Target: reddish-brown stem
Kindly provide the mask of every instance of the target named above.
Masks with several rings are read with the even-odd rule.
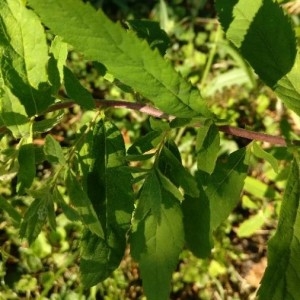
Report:
[[[285,146],[289,144],[298,144],[300,141],[288,141],[284,138],[279,136],[275,136],[263,133],[256,132],[248,130],[227,125],[218,126],[219,130],[225,133],[233,136],[245,138],[250,140],[254,140],[263,142],[267,142],[271,144],[276,145]],[[148,115],[158,118],[165,119],[170,121],[176,117],[165,113],[158,109],[153,107],[146,104],[124,101],[126,100],[105,100],[95,99],[95,107],[103,107],[124,108],[139,111]],[[65,102],[60,102],[53,105],[46,112],[52,112],[61,109],[69,108],[75,105],[76,103],[72,101],[63,101]],[[6,128],[1,126],[0,130],[0,134],[4,132]]]

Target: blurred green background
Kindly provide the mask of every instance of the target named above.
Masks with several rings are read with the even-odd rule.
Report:
[[[146,19],[158,22],[169,38],[169,45],[165,55],[172,63],[178,72],[197,87],[218,117],[224,119],[225,124],[292,138],[296,135],[300,122],[298,117],[284,108],[270,89],[263,84],[231,44],[227,42],[216,18],[213,1],[195,0],[175,0],[163,1],[143,0],[95,0],[90,2],[97,8],[102,8],[110,18],[121,23],[126,28],[130,27],[130,19]],[[280,204],[288,170],[282,160],[290,157],[285,148],[265,146],[279,160],[279,171],[275,172],[271,165],[257,158],[252,159],[250,171],[240,203],[228,219],[217,231],[214,238],[215,247],[207,260],[199,260],[186,250],[182,252],[178,266],[173,275],[171,299],[237,299],[253,299],[266,265],[266,242],[275,230]],[[83,227],[79,223],[71,222],[57,209],[56,214],[58,227],[55,232],[46,226],[30,248],[25,240],[18,239],[18,232],[12,220],[0,208],[0,245],[1,249],[0,272],[0,299],[104,299],[108,300],[129,299],[144,299],[138,267],[130,257],[128,249],[119,269],[114,272],[110,278],[88,290],[84,290],[80,284],[78,248]],[[68,60],[69,67],[74,71],[82,84],[98,99],[122,99],[133,101],[140,97],[108,75],[102,76],[100,67],[83,59],[81,54],[70,49]],[[106,112],[121,129],[127,146],[140,136],[145,134],[150,128],[148,117],[140,113],[123,109],[111,109]],[[78,106],[65,111],[64,119],[51,132],[63,147],[71,145],[75,138],[76,132],[93,117],[93,112],[88,111],[82,112]],[[13,170],[4,170],[0,165],[0,191],[2,196],[9,200],[22,212],[32,200],[27,197],[21,197],[16,194],[16,181]],[[182,129],[174,133],[174,139],[180,149],[185,167],[193,171],[196,166],[194,155],[194,137],[196,132],[193,128]],[[222,135],[220,155],[226,154],[248,144],[248,140]],[[35,183],[37,187],[51,174],[53,166],[46,162],[41,162],[37,167]],[[14,140],[3,136],[0,142],[1,150],[14,146]],[[295,14],[291,15],[297,36],[300,36],[299,17]],[[36,138],[36,143],[42,142],[44,135]],[[60,187],[64,193],[63,180]]]

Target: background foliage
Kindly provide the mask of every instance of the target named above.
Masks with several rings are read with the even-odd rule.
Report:
[[[103,196],[112,215],[117,208],[113,206],[117,194],[130,190],[124,166],[125,147],[135,168],[133,192],[138,192],[144,175],[138,168],[150,168],[149,160],[139,161],[145,152],[151,157],[152,145],[157,146],[166,123],[137,111],[106,108],[105,115],[114,122],[99,122],[94,132],[100,140],[89,149],[93,126],[97,117],[92,99],[121,99],[145,101],[147,97],[166,113],[189,117],[196,111],[210,117],[205,103],[227,124],[283,136],[289,139],[297,138],[299,117],[280,103],[269,86],[274,89],[286,105],[298,112],[298,103],[292,100],[298,95],[287,93],[287,81],[297,87],[299,83],[299,69],[292,69],[296,50],[295,39],[288,40],[290,53],[280,48],[282,36],[278,36],[275,57],[283,55],[287,62],[277,73],[277,64],[271,78],[263,75],[265,61],[254,58],[254,72],[238,51],[248,60],[247,41],[235,40],[235,33],[230,31],[227,17],[219,10],[220,22],[224,17],[226,35],[233,43],[229,43],[216,19],[216,13],[212,1],[89,1],[97,8],[101,8],[111,19],[120,21],[123,26],[146,40],[157,52],[145,51],[145,73],[129,73],[126,66],[129,59],[133,64],[141,64],[130,53],[145,50],[129,36],[116,54],[118,30],[116,26],[111,45],[94,49],[78,37],[71,27],[57,25],[54,29],[71,38],[73,48],[47,30],[47,41],[42,41],[43,29],[38,18],[28,9],[20,15],[15,14],[22,2],[12,1],[9,8],[4,4],[0,5],[1,11],[18,19],[21,28],[36,28],[27,39],[30,46],[33,37],[40,46],[33,49],[20,49],[1,56],[1,127],[1,175],[0,220],[1,260],[0,264],[1,296],[5,299],[145,299],[139,269],[127,250],[120,266],[109,278],[89,289],[83,289],[78,267],[86,271],[82,281],[92,286],[108,274],[93,275],[90,261],[97,266],[95,259],[94,235],[102,235],[104,243],[114,250],[125,249],[125,243],[109,222],[98,224],[93,205],[85,206],[89,201],[81,185],[87,189],[89,198],[98,199],[86,182],[106,185],[105,181],[110,176],[122,183],[117,193],[108,188]],[[217,157],[226,167],[218,166],[217,176],[222,177],[238,160],[240,173],[233,173],[231,179],[241,176],[246,180],[240,203],[231,203],[229,208],[219,207],[217,195],[211,198],[219,215],[212,221],[214,248],[208,259],[198,259],[187,249],[181,250],[183,240],[177,240],[178,249],[174,249],[161,258],[173,264],[172,255],[180,254],[180,259],[172,276],[171,299],[249,299],[254,296],[266,264],[266,242],[273,233],[276,227],[292,154],[286,147],[268,147],[266,153],[257,142],[251,146],[252,156],[248,158],[242,148],[249,140],[217,133],[215,125],[209,122],[198,132],[193,126],[185,127],[173,123],[172,137],[178,147],[184,167],[194,173],[199,165],[211,175]],[[165,207],[177,201],[178,193],[166,189],[168,182],[162,171],[170,167],[166,163],[170,158],[172,162],[168,175],[177,173],[180,166],[173,146],[170,144],[163,148],[158,159],[159,171],[152,171],[145,182],[139,198],[149,198],[150,186],[165,197],[161,209],[167,219]],[[185,223],[186,228],[176,227],[175,231],[185,230],[187,246],[199,257],[207,256],[212,237],[207,235],[199,241],[208,247],[194,247],[199,238]],[[185,93],[181,95],[165,90],[163,77],[148,85],[150,72],[157,73],[157,68],[169,70],[175,89],[178,84]],[[194,199],[200,187],[194,186],[187,172],[182,188],[188,194],[183,208],[192,218],[195,207]],[[70,98],[78,105],[40,115],[54,101],[53,94],[57,92],[61,99]],[[131,195],[126,196],[123,209],[129,215],[119,216],[124,224],[122,235],[128,228],[132,208]],[[3,39],[7,36],[2,26],[0,34],[3,47],[18,44],[19,29],[14,27],[8,36],[15,36],[15,40]],[[95,37],[107,34],[105,27],[91,18],[88,34]],[[203,105],[195,106],[192,99],[201,99],[197,90],[193,90],[173,71],[173,67],[185,78],[201,90]],[[115,260],[115,268],[123,253],[99,253],[99,263],[106,257],[110,267]],[[290,181],[284,198],[293,200],[297,206],[297,182]],[[202,153],[195,161],[195,153],[202,151],[204,145],[219,144],[221,148],[215,153]],[[157,21],[166,34],[155,27],[153,31],[146,26],[156,26],[136,21],[144,18]],[[96,217],[87,225],[91,232],[85,231],[78,219],[85,215]],[[139,249],[131,249],[132,256],[149,270],[149,262],[139,257]],[[203,198],[197,213],[209,222],[209,218],[201,208],[207,206],[207,199]],[[291,22],[299,38],[299,18],[293,14]],[[163,247],[165,241],[172,233],[163,229],[160,243]],[[93,164],[89,179],[81,177],[92,160]],[[158,224],[153,216],[144,225],[150,229]],[[136,215],[136,220],[143,219],[147,208],[142,207]],[[108,146],[101,152],[104,136],[110,138]],[[295,162],[291,167],[294,178],[299,177]],[[282,242],[275,234],[270,247]],[[140,240],[141,236],[137,227],[132,239]],[[86,243],[84,253],[79,254],[79,243]],[[66,14],[71,1],[64,1],[65,9],[60,12]],[[29,0],[42,10],[43,2]],[[93,59],[114,67],[108,70]],[[262,14],[271,8],[267,0]],[[84,59],[80,51],[86,52],[85,46],[90,52]],[[200,232],[207,232],[207,228],[201,228],[204,222],[199,222]],[[80,155],[66,150],[73,148],[79,150]],[[160,58],[164,52],[171,64]],[[49,56],[48,81],[44,66],[48,63]],[[113,66],[116,56],[120,61],[120,66]],[[17,100],[18,96],[25,100],[22,107]],[[231,195],[233,188],[229,184],[226,192]],[[17,61],[15,70],[7,67]],[[172,220],[173,227],[181,222],[176,219]],[[64,79],[64,90],[60,87],[62,82],[56,78]],[[234,191],[239,195],[240,189],[235,184]],[[68,20],[72,22],[72,15],[64,15]],[[235,208],[228,219],[226,213]],[[92,8],[83,13],[92,15]],[[262,290],[262,295],[268,295],[269,291]],[[31,117],[32,122],[27,123],[27,115]],[[31,125],[35,134],[30,137]],[[252,1],[254,9],[259,1]],[[197,214],[192,222],[198,223]],[[140,143],[139,137],[147,137]],[[283,37],[289,39],[291,32]],[[19,235],[28,238],[19,240]],[[102,177],[104,169],[109,171]],[[264,84],[256,74],[265,80]],[[12,93],[10,87],[17,87]]]

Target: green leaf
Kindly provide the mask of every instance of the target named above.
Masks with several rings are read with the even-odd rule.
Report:
[[[1,71],[0,76],[1,87],[7,86],[24,106],[28,115],[31,116],[45,110],[54,100],[51,96],[51,87],[48,83],[47,69],[48,59],[48,48],[43,27],[35,14],[31,11],[25,8],[21,1],[17,0],[3,0],[0,4],[0,16],[1,20],[0,37],[1,42],[0,51],[0,59]]]
[[[250,4],[248,0],[232,1],[216,0],[217,9],[221,23],[225,30],[227,38],[232,41],[235,46],[239,48],[242,54],[250,63],[256,72],[269,86],[273,87],[277,82],[280,79],[290,71],[294,63],[296,55],[296,42],[295,35],[288,17],[284,14],[282,9],[278,4],[271,0],[253,0]]]
[[[131,174],[123,167],[126,166],[125,153],[125,147],[122,135],[116,126],[110,122],[101,120],[96,126],[93,135],[93,143],[91,149],[92,162],[86,179],[87,183],[87,193],[103,229],[103,236],[98,237],[92,237],[90,241],[86,240],[83,244],[82,248],[84,259],[81,264],[81,272],[84,285],[88,287],[97,283],[107,277],[120,263],[124,254],[126,243],[126,235],[131,223],[131,217],[133,209],[132,180]],[[98,265],[97,272],[91,266],[93,260]],[[96,247],[98,252],[93,252],[91,247]]]
[[[95,107],[95,102],[91,94],[81,85],[79,81],[71,71],[68,67],[64,67],[63,72],[64,70],[64,84],[66,91],[67,95],[79,105],[88,110],[90,109],[94,109]]]
[[[119,265],[122,258],[124,254],[124,240],[112,234],[108,240],[105,240],[97,236],[86,230],[81,241],[81,252],[80,269],[82,278],[82,282],[85,287],[90,287],[102,281],[108,277]]]
[[[133,155],[139,155],[149,151],[155,148],[159,143],[162,139],[163,134],[161,132],[157,131],[151,131],[144,135],[139,138],[131,145],[127,151],[128,154]]]
[[[33,201],[29,207],[26,212],[20,228],[20,237],[27,239],[29,244],[32,244],[37,237],[41,231],[44,224],[46,223],[48,214],[49,203],[53,201],[51,193],[47,190],[41,198],[37,198]]]
[[[238,228],[237,232],[237,236],[241,238],[245,237],[249,237],[254,234],[257,230],[261,229],[264,224],[266,220],[266,219],[262,211],[259,211],[258,213],[246,220],[241,223]]]
[[[214,170],[216,163],[219,151],[220,143],[219,131],[217,127],[214,123],[210,122],[208,124],[204,124],[198,129],[196,146],[197,158],[197,163],[198,169],[211,174]]]
[[[20,147],[18,155],[19,168],[18,175],[18,182],[17,186],[18,192],[19,194],[23,194],[25,191],[25,189],[30,187],[34,179],[36,173],[35,156],[35,152],[34,145],[32,144],[25,144]]]
[[[19,225],[21,221],[21,216],[19,212],[10,204],[8,200],[0,196],[0,209],[4,210],[8,214],[15,224],[15,225],[19,226]]]
[[[215,230],[229,215],[235,207],[240,199],[241,192],[244,185],[244,181],[247,175],[249,158],[249,154],[247,150],[243,148],[234,152],[230,155],[225,163],[218,163],[213,173],[205,184],[206,186],[205,193],[210,201],[210,225],[211,231]]]
[[[33,130],[34,132],[43,133],[49,131],[55,126],[61,122],[65,114],[63,110],[60,110],[56,112],[49,118],[44,119],[40,121],[35,121],[33,124]]]
[[[61,206],[61,208],[63,212],[70,221],[76,222],[80,220],[80,216],[76,210],[71,206],[67,204],[61,194],[58,190],[57,188],[54,188],[53,192],[53,196],[54,202],[55,200],[60,208]]]
[[[66,61],[68,52],[67,45],[67,44],[63,42],[61,37],[56,36],[52,42],[51,44],[50,51],[50,57],[49,61],[48,66],[49,79],[52,85],[52,93],[55,94],[57,93],[63,81],[64,77],[64,68]]]
[[[131,249],[132,255],[139,263],[143,285],[147,299],[152,300],[169,299],[170,285],[171,278],[184,243],[184,237],[182,215],[178,200],[171,194],[166,191],[159,181],[154,170],[146,180],[142,188],[136,212],[130,239]]]
[[[46,137],[45,141],[44,150],[46,157],[46,159],[50,162],[54,163],[58,163],[62,165],[66,164],[66,162],[63,151],[60,145],[52,136],[53,135],[48,134]]]
[[[160,153],[159,160],[160,170],[166,174],[177,187],[181,187],[184,190],[185,194],[189,195],[192,197],[199,197],[199,192],[196,180],[183,166],[180,159],[174,155],[174,148],[171,153],[171,148],[169,143],[169,148],[164,146]],[[177,147],[174,143],[172,147]]]
[[[299,208],[300,192],[300,180],[299,163],[294,159],[283,198],[277,230],[274,237],[268,242],[268,266],[261,283],[261,286],[258,292],[259,299],[264,299],[277,300],[286,299],[291,300],[300,298],[300,291],[299,287],[300,275],[300,263],[299,259],[300,245],[300,212]]]
[[[0,118],[2,123],[11,131],[13,135],[16,139],[28,136],[30,132],[30,126],[29,119],[27,115],[24,107],[19,101],[11,92],[7,87],[2,87],[4,88],[0,88]],[[1,83],[1,77],[0,80]]]
[[[273,155],[272,155],[264,150],[255,142],[253,142],[253,154],[257,157],[266,161],[270,164],[275,172],[278,173],[278,162]]]
[[[206,258],[210,253],[212,245],[210,234],[210,212],[209,201],[203,190],[201,188],[199,198],[193,198],[187,195],[182,203],[183,220],[185,236],[185,240],[187,244],[188,249],[191,250],[194,255],[200,258]]]
[[[130,29],[134,30],[139,38],[146,39],[146,40],[151,48],[153,49],[157,48],[161,55],[165,55],[165,53],[170,43],[170,40],[166,32],[159,27],[159,23],[148,20],[130,20],[126,22],[129,24]]]
[[[54,1],[50,0],[41,1],[37,0],[30,0],[29,3],[40,16],[45,24],[50,27],[53,32],[63,37],[65,41],[71,44],[79,51],[83,53],[87,59],[101,62],[113,76],[125,84],[132,87],[139,93],[152,101],[155,105],[166,113],[172,114],[179,117],[191,117],[201,114],[208,117],[212,116],[198,90],[185,81],[174,69],[170,63],[160,56],[158,52],[151,49],[145,41],[141,41],[133,32],[124,30],[120,25],[112,22],[105,16],[101,10],[95,11],[90,5],[81,3],[79,0],[58,0]]]
[[[66,185],[68,194],[71,202],[78,212],[82,221],[92,233],[102,237],[104,236],[104,232],[101,224],[98,219],[97,215],[93,207],[89,198],[84,190],[83,190],[81,185],[76,176],[72,170],[68,170],[66,173]]]

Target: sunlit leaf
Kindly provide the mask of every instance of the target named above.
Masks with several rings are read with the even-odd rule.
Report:
[[[132,87],[138,92],[152,101],[155,105],[166,113],[173,114],[180,117],[191,117],[201,114],[210,117],[211,115],[207,108],[206,103],[200,94],[198,90],[194,88],[182,78],[179,75],[168,61],[161,57],[157,51],[153,51],[145,41],[141,41],[133,32],[124,30],[120,25],[112,22],[105,16],[101,10],[95,11],[90,5],[74,0],[63,0],[47,1],[30,0],[29,3],[40,16],[45,24],[50,27],[55,34],[62,36],[64,40],[74,46],[77,50],[82,52],[88,60],[101,62],[113,76],[127,85]]]

